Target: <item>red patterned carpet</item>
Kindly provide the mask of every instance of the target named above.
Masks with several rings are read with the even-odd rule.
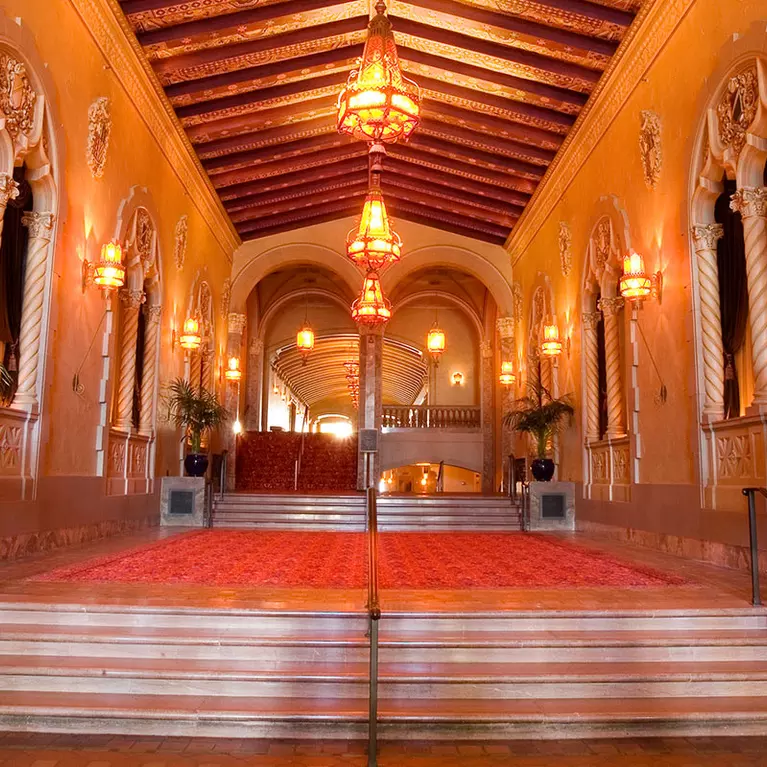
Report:
[[[151,545],[47,572],[32,579],[38,581],[58,581],[326,588],[363,588],[366,582],[367,552],[365,535],[358,533],[206,530],[177,536]],[[628,588],[652,588],[686,583],[681,578],[619,560],[613,556],[539,534],[509,533],[409,533],[382,533],[380,545],[381,561],[380,579],[383,589],[460,589],[609,587]]]

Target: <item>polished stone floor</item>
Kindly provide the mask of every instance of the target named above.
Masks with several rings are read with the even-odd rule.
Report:
[[[382,593],[382,604],[385,611],[490,612],[516,610],[611,610],[740,608],[749,606],[750,584],[748,573],[711,566],[667,554],[581,534],[568,534],[567,538],[580,545],[608,552],[619,559],[680,575],[688,582],[683,585],[641,589],[603,588],[554,589],[392,590]],[[154,542],[162,536],[185,534],[178,530],[152,529],[143,532],[29,557],[0,565],[0,601],[51,602],[225,608],[356,611],[364,609],[366,594],[364,590],[240,587],[209,587],[194,585],[46,582],[32,582],[25,579],[48,570],[131,549]]]
[[[0,734],[0,766],[10,767],[365,767],[364,742],[274,742],[255,740],[241,740],[14,734]],[[767,738],[663,739],[617,740],[468,743],[421,742],[383,743],[379,753],[379,764],[383,767],[761,767],[767,766]]]

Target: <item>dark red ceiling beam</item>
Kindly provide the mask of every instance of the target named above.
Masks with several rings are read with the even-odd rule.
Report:
[[[148,46],[185,38],[214,33],[269,21],[281,17],[324,8],[328,6],[328,0],[290,0],[290,1],[255,7],[231,13],[224,13],[200,19],[142,32],[136,36],[143,46]]]
[[[328,203],[303,210],[295,211],[285,214],[278,214],[241,223],[236,226],[238,232],[250,232],[286,223],[292,223],[294,228],[306,226],[305,222],[309,217],[320,216],[332,213],[342,213],[350,216],[359,210],[364,194],[360,193],[357,199],[352,198]]]
[[[614,24],[627,27],[631,24],[635,16],[632,12],[615,8],[605,5],[598,4],[589,0],[535,0],[536,5],[550,8],[556,10]]]
[[[337,183],[339,179],[352,178],[362,173],[367,174],[368,162],[367,157],[359,156],[354,158],[317,167],[309,170],[293,171],[237,186],[231,186],[222,191],[221,196],[227,211],[240,209],[251,204],[257,205],[259,201],[270,195],[281,194],[298,190],[304,185],[310,185],[322,183]]]
[[[408,0],[409,5],[431,10],[484,25],[498,28],[516,35],[531,37],[575,49],[611,56],[617,49],[617,43],[611,41],[589,36],[511,15],[501,13],[477,6],[450,0]]]
[[[447,219],[441,211],[431,211],[424,207],[401,203],[392,206],[392,214],[398,218],[429,227],[462,235],[474,239],[484,241],[501,246],[505,243],[511,231],[494,228],[489,229],[485,227],[479,228],[452,218]]]
[[[343,38],[351,33],[365,30],[368,22],[368,16],[358,16],[322,24],[309,26],[281,34],[264,36],[245,42],[203,49],[155,61],[152,66],[159,73],[167,74],[176,71],[205,64],[218,63],[237,58],[268,52],[275,58],[287,58],[291,56],[279,55],[280,50],[307,43],[313,43],[326,38]],[[333,47],[329,42],[328,47]]]
[[[259,239],[268,236],[298,229],[348,217],[350,214],[350,210],[340,209],[313,216],[308,216],[299,223],[292,221],[275,221],[266,226],[256,229],[249,229],[237,228],[238,233],[243,241]],[[359,286],[362,287],[362,279]]]
[[[318,89],[336,86],[340,88],[347,80],[348,74],[342,71],[260,89],[244,93],[214,99],[176,108],[176,112],[180,119],[199,116],[228,109],[244,107],[251,107],[255,109],[257,105],[277,99],[311,92]]]
[[[390,16],[396,33],[401,33],[497,59],[561,77],[575,78],[593,87],[601,77],[601,72],[578,65],[498,43],[479,39],[442,27],[437,27],[396,16]]]

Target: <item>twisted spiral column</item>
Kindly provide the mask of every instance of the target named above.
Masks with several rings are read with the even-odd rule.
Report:
[[[116,412],[114,425],[116,429],[128,432],[132,430],[132,415],[135,380],[139,315],[140,307],[145,295],[141,291],[121,291],[121,299],[123,303],[122,320],[122,331],[120,353],[119,381]]]
[[[722,224],[710,224],[705,226],[697,225],[692,227],[695,251],[697,255],[701,329],[702,335],[704,386],[704,398],[703,414],[710,420],[721,420],[724,416],[724,354],[721,325],[721,317],[717,253],[717,241],[723,237],[724,231]]]
[[[582,317],[584,338],[585,400],[586,410],[586,440],[590,442],[599,440],[600,436],[599,425],[599,360],[597,326],[602,316],[599,311],[583,313]]]
[[[143,372],[141,384],[140,401],[139,432],[145,435],[151,435],[154,427],[155,409],[155,401],[154,397],[159,358],[159,336],[158,332],[162,310],[162,306],[154,305],[145,308],[145,325],[143,359]]]
[[[737,191],[732,197],[731,208],[741,214],[744,228],[749,304],[749,318],[752,340],[752,357],[754,380],[754,396],[753,403],[754,407],[767,406],[767,187],[745,187]]]
[[[19,343],[20,357],[17,390],[12,404],[33,407],[37,405],[37,387],[44,302],[45,284],[48,262],[49,247],[55,218],[53,214],[31,212],[22,216],[22,223],[29,230]]]
[[[201,387],[212,394],[214,390],[213,381],[213,371],[215,354],[212,348],[206,348],[204,352],[201,356]]]
[[[600,299],[599,307],[603,314],[605,327],[605,358],[606,368],[608,424],[607,435],[611,438],[619,438],[626,435],[626,418],[623,388],[620,346],[619,317],[625,301],[620,297]]]

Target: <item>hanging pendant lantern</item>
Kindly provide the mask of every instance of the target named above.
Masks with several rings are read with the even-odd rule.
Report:
[[[376,14],[368,24],[368,35],[358,68],[352,71],[345,87],[339,96],[337,122],[339,132],[349,135],[358,140],[389,143],[407,139],[419,123],[420,107],[420,91],[417,85],[402,74],[391,24],[385,13],[386,5],[380,1],[375,5]]]
[[[541,347],[541,352],[544,356],[555,357],[561,354],[563,347],[559,334],[559,329],[555,319],[553,317],[549,324],[545,324],[543,329],[544,337]]]
[[[371,270],[366,276],[360,296],[353,302],[351,314],[354,321],[361,324],[374,325],[382,324],[388,321],[392,316],[391,303],[384,297],[378,274]]]
[[[366,197],[358,227],[350,231],[347,240],[347,256],[359,266],[376,272],[386,266],[397,262],[401,259],[402,243],[398,234],[391,229],[382,192],[379,188],[371,188]]]
[[[501,372],[499,376],[499,381],[502,386],[512,386],[516,381],[516,377],[513,371],[513,363],[506,361],[501,363]]]
[[[427,348],[435,363],[438,364],[441,356],[444,352],[446,347],[446,337],[445,333],[439,326],[436,320],[427,334]]]
[[[309,355],[313,349],[315,344],[315,333],[306,319],[304,323],[297,333],[297,338],[296,342],[297,348],[302,358],[302,364],[305,365]]]

